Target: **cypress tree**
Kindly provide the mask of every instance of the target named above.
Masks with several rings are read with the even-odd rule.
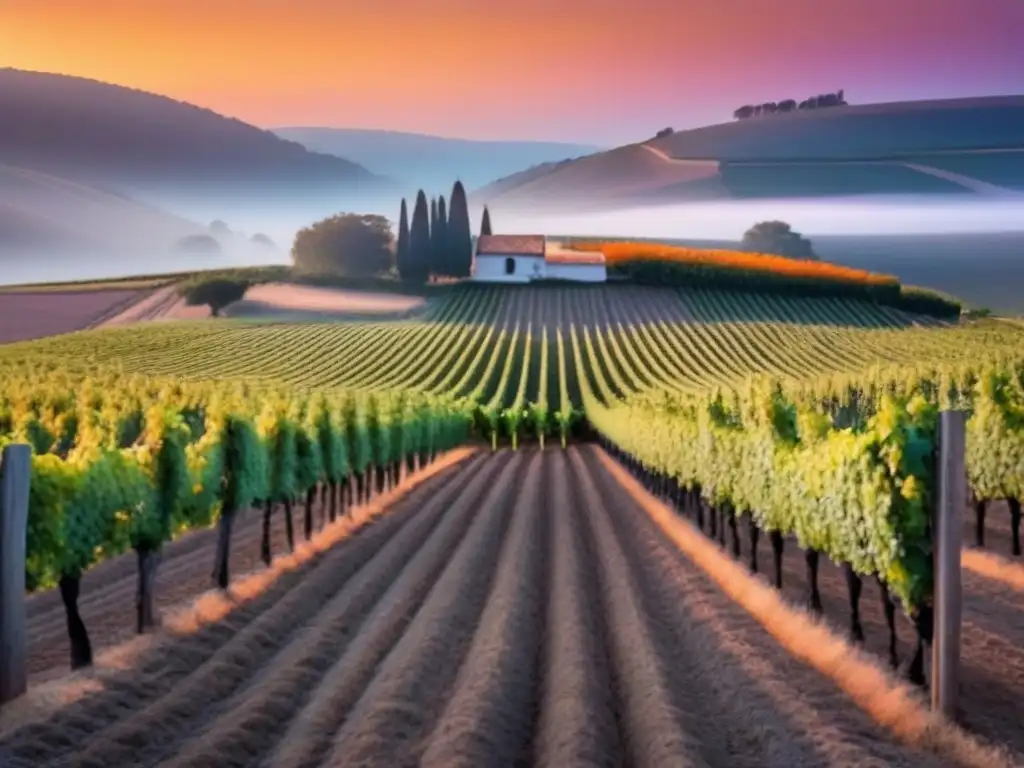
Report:
[[[460,180],[454,185],[450,199],[450,207],[448,225],[448,241],[447,245],[453,265],[453,271],[456,276],[467,277],[471,274],[473,253],[473,247],[466,192]]]
[[[408,269],[408,264],[410,252],[410,235],[406,200],[404,197],[401,202],[400,214],[396,250],[396,265],[400,275],[404,276]]]
[[[428,263],[430,273],[437,274],[436,265],[436,260],[438,229],[438,210],[436,198],[430,198],[430,245]]]
[[[480,236],[488,236],[492,234],[492,229],[490,215],[487,206],[484,206],[480,230]]]
[[[438,198],[436,227],[432,234],[432,242],[434,246],[433,259],[433,268],[436,273],[442,275],[452,275],[452,267],[450,263],[448,245],[448,233],[447,210],[445,197],[443,195]]]
[[[429,271],[430,234],[429,208],[424,191],[419,189],[414,208],[410,230],[408,266],[405,273],[401,275],[402,279],[412,282],[425,282]]]

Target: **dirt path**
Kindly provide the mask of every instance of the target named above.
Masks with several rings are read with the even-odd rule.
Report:
[[[226,766],[531,766],[939,766],[942,760],[902,745],[852,703],[830,679],[788,655],[766,630],[665,539],[633,497],[602,467],[595,447],[572,447],[568,450],[483,453],[419,486],[373,525],[276,581],[266,593],[195,633],[166,639],[99,691],[0,741],[0,764],[12,768],[65,765]]]

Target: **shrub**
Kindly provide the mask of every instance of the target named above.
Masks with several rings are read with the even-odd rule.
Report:
[[[702,277],[733,284],[738,280],[749,283],[759,280],[773,280],[791,283],[810,284],[825,282],[894,289],[900,285],[895,277],[825,262],[790,258],[762,253],[690,248],[653,243],[633,242],[574,242],[572,247],[579,250],[599,251],[604,254],[608,268],[626,276],[642,277]]]
[[[927,315],[945,319],[955,320],[960,316],[963,310],[962,302],[953,297],[934,290],[915,286],[901,286],[898,302],[893,305],[907,312]]]
[[[206,305],[210,307],[212,316],[216,317],[220,316],[220,311],[232,303],[241,299],[250,285],[248,281],[225,278],[210,278],[185,283],[179,288],[179,292],[185,297],[186,303],[192,306]]]

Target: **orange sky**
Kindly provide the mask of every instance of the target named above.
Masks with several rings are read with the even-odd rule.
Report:
[[[485,0],[16,0],[8,0],[0,14],[0,65],[81,75],[170,95],[261,125],[328,125],[384,128],[481,137],[553,138],[611,142],[639,138],[665,125],[685,126],[724,120],[740,102],[804,96],[844,86],[852,102],[1024,90],[1021,36],[1024,31],[1024,0],[553,0],[518,0],[497,6]]]

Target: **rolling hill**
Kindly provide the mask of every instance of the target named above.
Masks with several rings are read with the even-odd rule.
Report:
[[[695,200],[895,194],[1015,196],[1024,192],[1024,97],[994,97],[836,107],[765,116],[688,130],[599,153],[567,163],[551,164],[505,177],[472,192],[472,201],[522,213],[538,209],[595,210]]]
[[[184,195],[214,198],[230,193],[249,195],[313,192],[334,193],[375,189],[384,181],[357,164],[335,156],[314,153],[262,129],[211,111],[155,94],[77,77],[9,69],[0,69],[0,163],[35,170],[95,186],[109,186],[136,196],[150,197]]]
[[[279,250],[234,231],[210,232],[206,226],[106,189],[28,169],[0,165],[0,284],[75,278],[102,277],[111,274],[139,273],[214,266],[232,262],[234,258],[265,260],[279,254]],[[220,246],[220,253],[198,255],[180,252],[175,246],[182,237],[203,234],[214,236]]]
[[[456,177],[471,189],[528,167],[574,158],[600,151],[601,147],[553,142],[468,140],[394,131],[311,127],[284,127],[273,131],[279,136],[301,144],[311,151],[332,154],[354,161],[377,173],[396,179],[401,184],[447,193]]]

